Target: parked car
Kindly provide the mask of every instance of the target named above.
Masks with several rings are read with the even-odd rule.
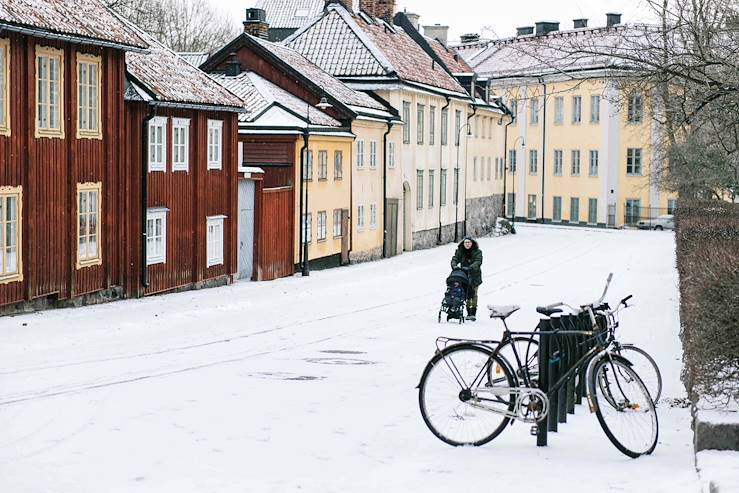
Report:
[[[670,214],[659,216],[653,219],[647,219],[638,221],[637,226],[640,229],[668,230],[674,230],[674,216]]]

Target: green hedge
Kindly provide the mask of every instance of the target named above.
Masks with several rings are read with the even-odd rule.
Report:
[[[704,399],[719,404],[733,400],[739,403],[739,204],[720,202],[684,202],[680,201],[676,213],[677,264],[680,280],[680,295],[681,334],[684,350],[684,368],[683,379],[692,400]]]

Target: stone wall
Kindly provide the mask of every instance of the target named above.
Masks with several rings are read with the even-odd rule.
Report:
[[[350,257],[350,261],[352,264],[380,260],[382,257],[383,250],[382,246],[371,249],[358,252],[351,252]]]
[[[469,199],[466,200],[467,218],[467,234],[476,237],[487,236],[494,230],[497,217],[501,216],[503,195],[495,195],[491,196]]]
[[[439,229],[435,228],[428,230],[413,233],[413,249],[416,250],[426,249],[434,247],[440,244],[446,244],[455,241],[455,227],[453,223],[442,227],[441,242],[439,242]],[[464,223],[460,221],[457,225],[457,238],[459,242],[464,235]]]

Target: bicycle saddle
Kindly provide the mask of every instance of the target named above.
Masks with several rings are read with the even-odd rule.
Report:
[[[562,313],[564,311],[560,308],[555,308],[543,307],[541,306],[536,308],[537,312],[548,317],[550,317],[554,314],[558,313]]]
[[[499,306],[492,305],[488,305],[488,309],[490,310],[490,318],[496,318],[505,319],[520,309],[520,307],[515,305]]]

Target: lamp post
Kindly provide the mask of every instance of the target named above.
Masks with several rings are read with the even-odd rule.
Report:
[[[309,154],[308,143],[311,120],[310,119],[310,113],[311,105],[307,101],[307,123],[304,135],[305,143],[305,152],[302,158],[304,165],[301,170],[301,183],[304,188],[305,197],[304,204],[305,212],[301,211],[301,237],[303,253],[302,276],[310,276],[309,263],[307,233],[307,220],[309,210],[308,205],[308,192],[309,188],[306,182],[307,178],[305,175],[305,163]],[[333,107],[323,95],[316,107],[322,110]]]
[[[457,162],[455,172],[455,216],[455,242],[459,241],[458,240],[458,220],[459,198],[459,164],[461,141],[461,133],[464,128],[468,126],[468,131],[467,135],[470,136],[470,125],[469,120],[467,124],[461,125],[457,133],[455,142],[457,147]],[[466,174],[465,176],[465,187],[466,185]]]
[[[512,199],[513,207],[513,213],[511,216],[511,233],[515,235],[515,217],[516,199],[515,180],[517,168],[517,161],[512,169],[513,179],[512,177],[513,201]],[[503,190],[504,198],[504,205],[506,201],[506,186],[509,167],[508,156],[504,155],[504,192]],[[525,150],[525,141],[523,136],[519,136],[514,141],[512,145],[512,149],[515,153],[517,143],[521,141],[521,148]],[[505,216],[508,216],[507,211],[504,210]]]

